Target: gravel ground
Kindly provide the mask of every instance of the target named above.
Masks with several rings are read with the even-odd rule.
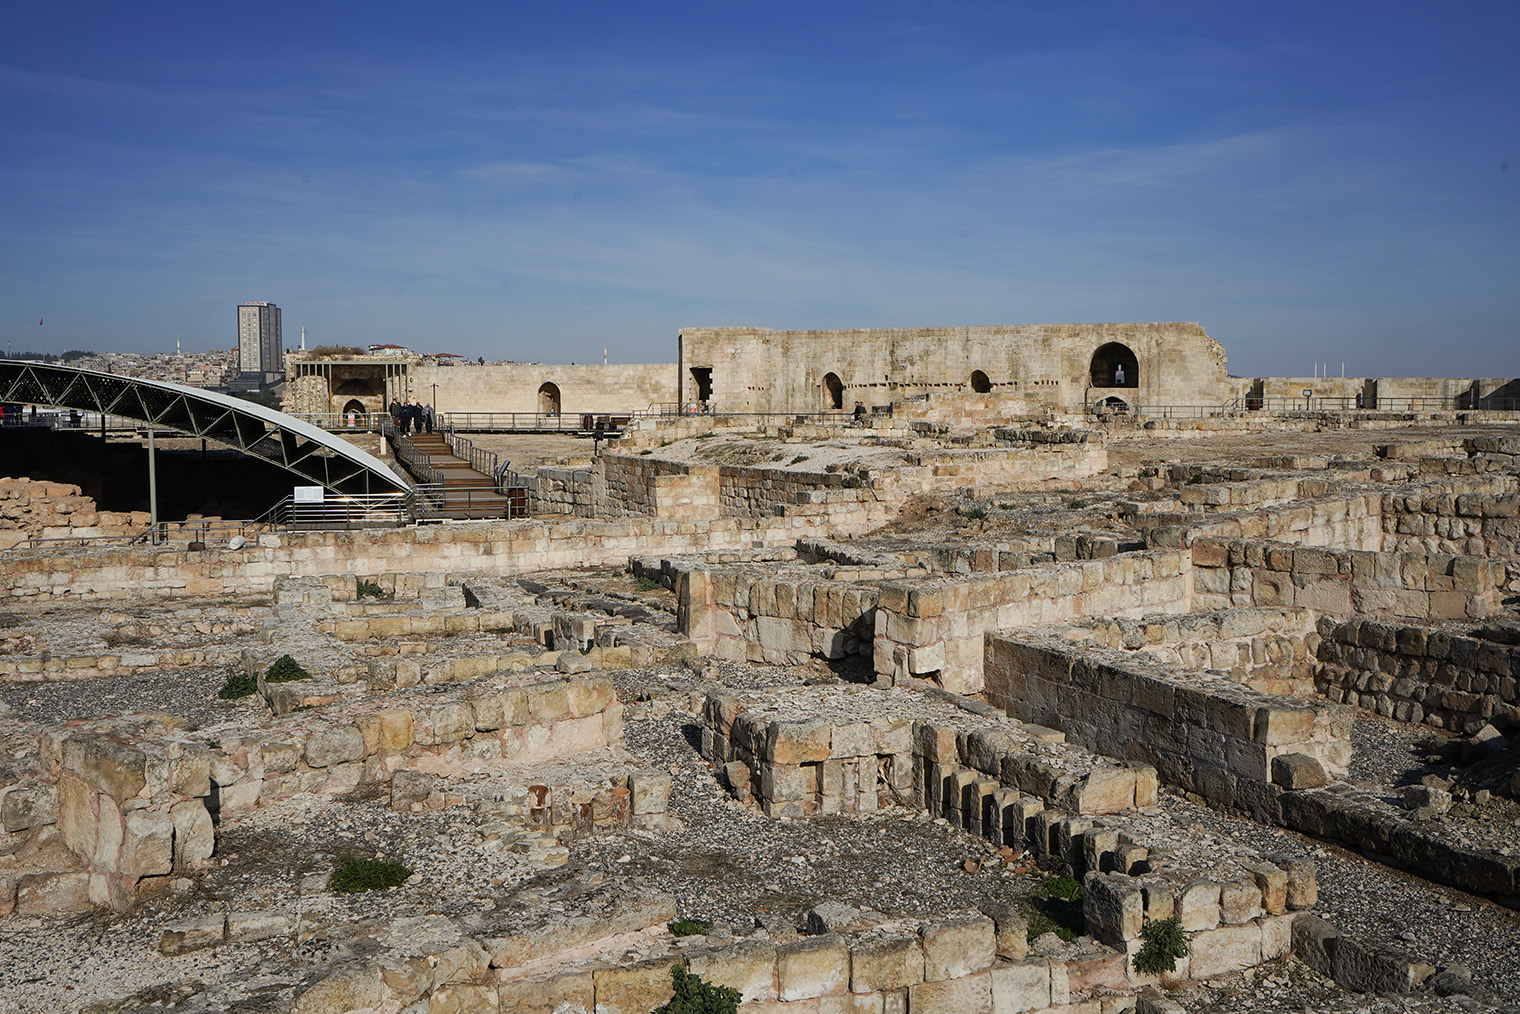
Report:
[[[1212,810],[1174,796],[1163,796],[1163,806],[1180,827],[1197,828],[1263,852],[1311,858],[1317,862],[1319,901],[1316,911],[1343,932],[1366,941],[1398,946],[1438,967],[1458,963],[1472,970],[1474,984],[1502,998],[1520,998],[1520,913],[1451,888],[1440,886],[1284,829],[1269,827]]]
[[[0,686],[0,699],[13,709],[17,718],[50,726],[73,719],[106,717],[139,712],[162,711],[184,720],[192,729],[234,720],[261,721],[270,714],[260,698],[253,696],[234,701],[221,701],[216,695],[226,680],[227,670],[220,667],[206,669],[163,672],[150,675]]]

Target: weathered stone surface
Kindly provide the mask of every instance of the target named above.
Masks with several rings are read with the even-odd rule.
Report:
[[[991,1002],[993,1014],[1020,1014],[1020,1012],[1043,1009],[1051,1005],[1050,970],[1048,962],[1042,958],[994,967],[990,973]]]
[[[318,730],[308,740],[306,746],[306,759],[309,767],[322,768],[341,763],[361,760],[364,756],[364,739],[359,729],[351,726]]]
[[[929,981],[909,987],[909,1010],[914,1014],[992,1014],[991,977],[987,971],[955,978]]]
[[[55,823],[59,816],[59,803],[57,785],[37,784],[13,788],[0,797],[0,819],[6,832],[15,832]]]
[[[843,993],[848,989],[850,970],[850,956],[844,938],[834,933],[777,946],[777,972],[778,998],[783,1001],[803,1000],[824,995]]]
[[[593,974],[596,1003],[596,1014],[646,1014],[670,1000],[673,993],[672,965],[676,963],[668,959],[654,959],[619,967],[597,969]]]
[[[854,944],[851,953],[851,971],[850,990],[856,994],[898,989],[924,981],[924,953],[918,937],[899,934],[871,935],[863,937]]]
[[[1190,974],[1197,978],[1204,978],[1256,965],[1261,962],[1262,931],[1255,923],[1228,925],[1199,933],[1191,938],[1189,959]]]
[[[1028,922],[1016,906],[1005,902],[988,901],[982,904],[981,911],[993,920],[995,928],[995,942],[996,952],[999,957],[1016,961],[1025,957],[1028,951]]]
[[[1273,757],[1271,763],[1271,778],[1274,783],[1290,790],[1296,790],[1318,788],[1328,783],[1328,777],[1323,767],[1317,759],[1302,753],[1290,753]]]
[[[176,921],[167,925],[161,934],[159,950],[166,954],[174,955],[221,944],[226,938],[226,917],[222,915],[212,915]]]
[[[354,1011],[378,1006],[383,998],[380,978],[376,968],[356,963],[342,966],[328,973],[297,993],[291,1007],[291,1014],[349,1014]]]
[[[983,915],[962,915],[926,924],[920,931],[925,962],[924,977],[926,982],[960,978],[973,972],[985,970],[994,963],[996,952],[996,932],[993,920]]]
[[[712,951],[690,953],[687,957],[687,969],[715,985],[737,989],[745,1003],[767,1000],[775,996],[776,947],[769,942],[758,940],[743,940]]]
[[[515,979],[499,982],[497,989],[501,1014],[595,1014],[595,993],[593,973],[589,971],[571,970],[552,975],[527,979]]]

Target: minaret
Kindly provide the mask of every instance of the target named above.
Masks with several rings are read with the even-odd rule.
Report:
[[[306,337],[304,323],[301,327],[300,350],[302,351],[306,351]]]
[[[604,345],[603,366],[607,365],[608,354],[607,351],[607,346],[605,343]]]

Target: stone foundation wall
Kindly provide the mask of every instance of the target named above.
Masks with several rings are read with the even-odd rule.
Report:
[[[1323,638],[1317,648],[1316,686],[1330,700],[1364,707],[1387,717],[1471,734],[1498,716],[1520,723],[1520,646],[1491,641],[1466,630],[1436,629],[1356,618],[1346,623],[1322,622]]]
[[[1520,499],[1515,493],[1491,495],[1473,492],[1460,494],[1388,494],[1384,496],[1382,509],[1384,548],[1397,551],[1514,559],[1520,556]]]
[[[875,587],[804,577],[767,577],[763,572],[735,569],[715,570],[698,566],[681,572],[676,583],[678,629],[692,640],[700,652],[734,660],[762,661],[773,664],[795,664],[817,654],[830,659],[872,654],[877,594]]]
[[[1195,601],[1200,611],[1245,606],[1294,606],[1308,608],[1322,615],[1345,618],[1353,614],[1421,619],[1480,619],[1493,613],[1499,606],[1506,575],[1503,566],[1478,557],[1313,548],[1271,542],[1198,538],[1192,543]]]
[[[79,550],[65,557],[55,553],[10,551],[0,555],[0,598],[76,598],[89,600],[191,595],[216,596],[270,592],[276,578],[297,574],[360,577],[379,572],[418,573],[471,570],[497,575],[597,565],[623,566],[631,554],[677,555],[793,544],[800,535],[818,532],[817,519],[777,517],[763,520],[720,519],[701,523],[654,520],[583,522],[526,521],[465,523],[403,529],[267,534],[240,550],[193,551],[144,547]]]
[[[1137,616],[1153,613],[1190,611],[1193,595],[1193,570],[1186,551],[1166,550],[1122,554],[1101,559],[1008,572],[992,576],[906,584],[890,582],[881,585],[877,602],[873,658],[877,674],[896,677],[930,676],[946,689],[960,694],[977,694],[983,690],[984,635],[999,630],[1076,619],[1090,615]]]
[[[137,881],[206,862],[216,846],[209,807],[225,818],[301,792],[337,795],[364,785],[389,785],[393,806],[411,808],[464,801],[439,793],[437,776],[490,761],[539,762],[566,755],[608,751],[622,743],[622,708],[607,677],[585,676],[517,685],[486,680],[444,695],[396,696],[307,717],[293,714],[275,738],[264,731],[245,735],[223,732],[215,741],[163,729],[144,717],[65,724],[12,744],[11,783],[0,787],[6,846],[20,850],[55,823],[74,860],[0,879],[0,912],[78,911],[99,904],[125,911],[135,900]],[[664,811],[670,776],[649,774],[596,787],[526,786],[517,798],[496,800],[505,813],[542,830],[623,826],[631,816]]]
[[[1050,635],[1022,634],[988,638],[988,699],[1020,719],[1060,728],[1070,740],[1103,755],[1152,764],[1163,781],[1231,807],[1258,786],[1277,779],[1273,761],[1295,754],[1313,759],[1326,774],[1343,774],[1350,759],[1350,712],[1332,706],[1263,694],[1206,673],[1179,673],[1168,666],[1144,663],[1111,651],[1083,650]]]

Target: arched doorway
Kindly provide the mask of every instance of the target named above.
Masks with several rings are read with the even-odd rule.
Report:
[[[823,388],[825,407],[832,409],[842,409],[844,385],[838,376],[834,373],[830,372],[823,377]]]
[[[970,380],[971,388],[975,393],[990,393],[992,386],[991,382],[987,374],[980,370],[976,370],[972,372]]]
[[[349,424],[353,425],[364,418],[368,410],[359,399],[351,399],[343,406],[341,414]]]
[[[1122,343],[1112,342],[1099,347],[1094,353],[1090,365],[1091,386],[1100,388],[1121,387],[1138,387],[1138,361],[1134,352]]]
[[[559,388],[553,382],[546,382],[539,387],[538,394],[538,410],[540,414],[557,415],[561,413],[561,394]]]
[[[1129,411],[1129,404],[1122,399],[1114,396],[1110,396],[1101,400],[1095,407],[1099,412],[1112,413],[1125,413]]]

